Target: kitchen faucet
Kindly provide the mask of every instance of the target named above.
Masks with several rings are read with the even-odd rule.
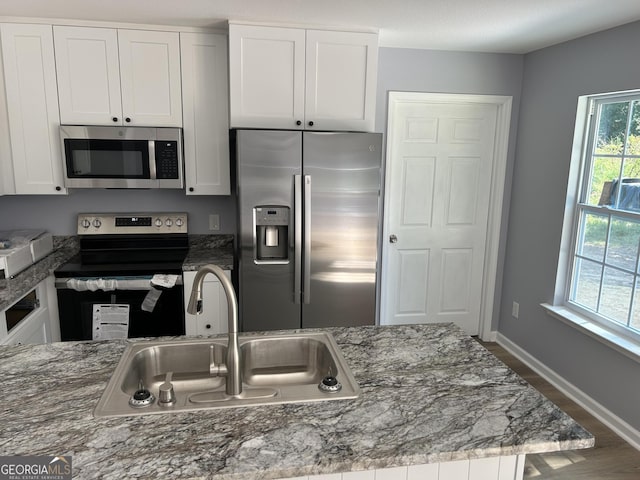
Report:
[[[214,274],[220,281],[225,292],[228,305],[228,340],[226,362],[226,366],[218,366],[218,370],[221,375],[226,375],[226,395],[239,396],[242,392],[241,362],[238,339],[238,305],[233,286],[221,268],[215,265],[208,264],[201,267],[197,272],[194,279],[187,309],[188,313],[193,314],[201,314],[203,310],[202,292],[204,277],[209,273]]]

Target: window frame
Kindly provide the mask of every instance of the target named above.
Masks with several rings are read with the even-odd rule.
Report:
[[[640,101],[640,90],[590,95],[579,97],[577,110],[570,171],[562,239],[554,304],[561,307],[553,307],[547,304],[543,305],[556,316],[563,316],[560,310],[565,309],[570,312],[563,319],[576,323],[574,319],[565,318],[576,316],[603,328],[603,335],[610,341],[610,333],[621,337],[622,343],[629,343],[640,348],[640,332],[583,306],[570,299],[576,268],[581,231],[584,227],[582,219],[584,212],[608,217],[606,245],[602,260],[597,262],[604,267],[607,265],[606,248],[609,244],[609,233],[613,219],[640,221],[640,213],[597,205],[589,205],[587,196],[591,188],[592,176],[592,159],[597,156],[594,152],[594,144],[597,140],[599,121],[599,105],[621,101]],[[633,293],[640,290],[640,272],[636,262],[630,302],[627,318],[632,315]],[[635,307],[640,309],[640,300],[636,300]],[[621,162],[621,174],[625,163]],[[592,332],[599,329],[588,328]],[[602,289],[602,276],[599,289]]]

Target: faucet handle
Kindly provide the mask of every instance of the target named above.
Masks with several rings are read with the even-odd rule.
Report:
[[[215,347],[212,343],[210,346],[210,376],[225,376],[228,372],[227,365],[223,363],[216,363],[215,358]]]
[[[158,404],[162,406],[170,406],[175,404],[176,400],[173,384],[171,383],[173,372],[167,372],[164,383],[160,385],[159,390]]]

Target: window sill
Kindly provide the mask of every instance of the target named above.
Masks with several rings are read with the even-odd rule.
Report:
[[[549,315],[575,328],[583,333],[608,346],[623,354],[636,362],[640,363],[640,345],[637,343],[623,336],[589,320],[566,307],[560,306],[554,306],[543,302],[541,305]]]

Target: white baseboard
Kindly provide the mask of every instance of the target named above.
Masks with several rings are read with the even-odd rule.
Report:
[[[640,432],[562,377],[503,335],[498,332],[496,342],[523,362],[555,387],[589,412],[610,428],[632,446],[636,449],[640,451]]]
[[[497,342],[498,331],[494,330],[490,330],[488,333],[480,335],[481,340],[487,342]]]

